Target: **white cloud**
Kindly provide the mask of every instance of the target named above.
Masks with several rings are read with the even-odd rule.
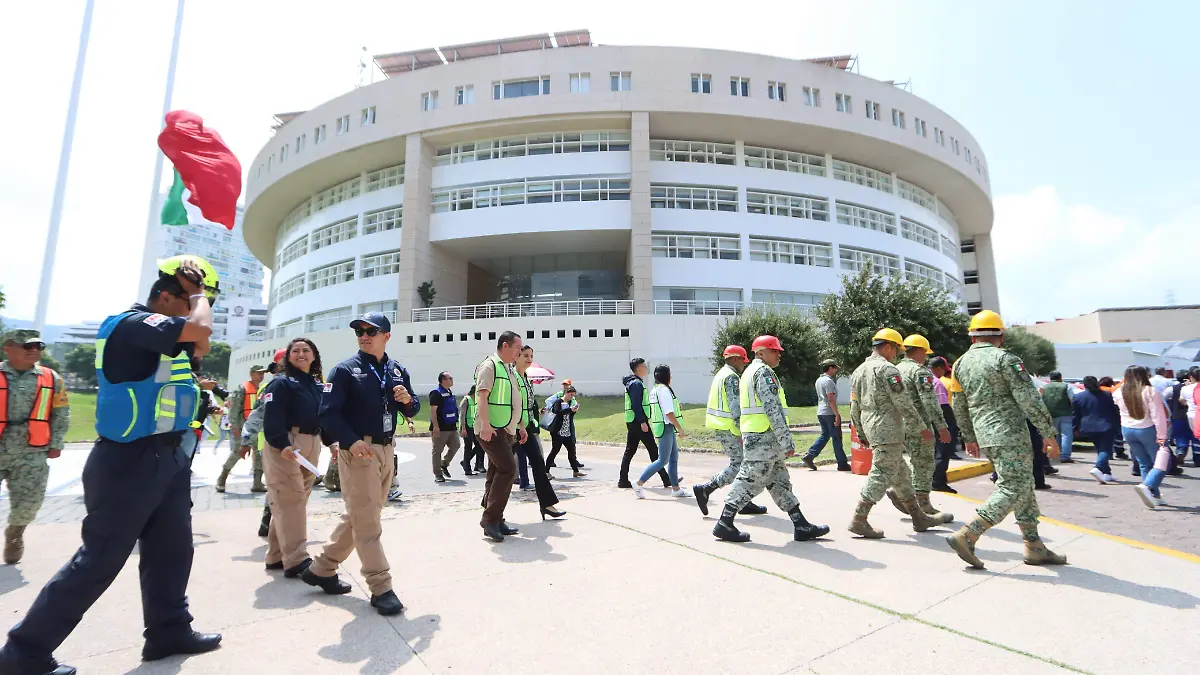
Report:
[[[1108,213],[1090,205],[1065,203],[1053,186],[1041,186],[1023,194],[996,197],[993,236],[1001,307],[1008,323],[1023,323],[1069,317],[1104,307],[1163,305],[1172,292],[1178,304],[1200,303],[1200,288],[1189,280],[1192,263],[1180,263],[1181,256],[1200,250],[1200,201],[1192,201],[1169,218],[1151,221],[1138,216]]]

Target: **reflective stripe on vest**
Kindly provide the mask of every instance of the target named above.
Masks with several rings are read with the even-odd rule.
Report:
[[[243,420],[247,419],[256,405],[258,393],[256,385],[251,381],[246,381],[243,385],[245,391],[245,395],[243,399]]]
[[[771,425],[761,401],[753,388],[754,376],[760,369],[766,368],[774,376],[774,371],[760,360],[756,359],[742,374],[739,385],[739,401],[741,408],[740,429],[742,433],[763,433],[771,429]],[[780,384],[778,388],[780,402],[784,410],[785,422],[787,417],[787,405],[786,394]]]
[[[710,388],[705,420],[705,426],[709,428],[729,431],[736,436],[740,434],[738,421],[733,415],[726,391],[725,382],[730,377],[738,377],[736,371],[726,363],[715,375]]]
[[[496,356],[488,357],[492,362],[495,373],[493,386],[488,393],[488,420],[493,429],[503,429],[508,427],[513,418],[512,383],[509,377],[509,372],[502,361]]]
[[[9,400],[9,386],[6,374],[0,371],[0,436],[9,424],[27,424],[27,445],[31,447],[44,447],[50,444],[50,420],[51,403],[54,393],[54,371],[44,366],[35,366],[39,371],[37,377],[36,392],[28,418],[21,420],[9,418],[8,406]]]
[[[527,381],[524,375],[517,373],[517,379],[518,387],[520,392],[521,406],[521,416],[518,427],[523,428],[529,426],[531,419],[529,405],[529,394]]]
[[[628,386],[626,386],[626,391],[624,395],[624,410],[625,412],[624,419],[626,423],[632,423],[635,419],[634,412],[628,390]],[[642,405],[644,416],[648,419],[651,413],[649,391],[643,384]]]
[[[666,427],[669,423],[666,420],[659,403],[657,393],[651,399],[650,405],[651,411],[649,417],[651,429],[655,438],[661,438],[665,432]],[[664,388],[671,394],[675,417],[681,429],[684,429],[683,420],[684,413],[677,398],[670,389],[662,385],[656,385],[655,389]]]

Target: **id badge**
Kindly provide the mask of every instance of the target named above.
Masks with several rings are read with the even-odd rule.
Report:
[[[386,434],[391,432],[393,423],[390,414],[386,413],[383,416],[383,432]]]

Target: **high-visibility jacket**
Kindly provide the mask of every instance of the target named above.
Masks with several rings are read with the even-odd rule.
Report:
[[[714,376],[710,389],[705,420],[706,428],[729,431],[736,436],[740,435],[739,421],[734,415],[726,392],[725,383],[729,377],[739,377],[736,371],[726,363]]]
[[[514,410],[513,395],[513,387],[507,367],[499,358],[493,355],[489,357],[493,364],[495,374],[493,385],[488,393],[488,421],[493,429],[503,429],[509,426],[513,419]]]
[[[670,389],[664,385],[660,385],[655,386],[656,393],[651,399],[650,407],[651,411],[649,417],[651,430],[655,438],[661,438],[665,432],[666,428],[669,424],[658,401],[657,389],[665,389],[671,395],[674,409],[674,414],[681,430],[684,429],[683,420],[684,413],[678,399]]]
[[[466,397],[467,402],[465,406],[464,417],[464,428],[469,429],[473,429],[476,415],[476,403],[473,397]]]
[[[741,409],[740,427],[741,433],[763,433],[771,430],[771,425],[762,403],[754,389],[754,376],[759,370],[764,368],[770,371],[770,375],[778,381],[777,377],[772,369],[760,360],[756,359],[742,374],[739,385],[739,401]],[[786,395],[783,388],[779,385],[779,398],[786,414],[787,405]]]
[[[627,386],[624,396],[624,421],[631,424],[635,419],[634,410]],[[642,398],[641,404],[644,416],[648,419],[651,413],[650,404],[649,389],[643,385]]]
[[[53,370],[44,366],[35,366],[38,370],[36,391],[31,410],[26,419],[9,419],[9,388],[6,374],[0,370],[0,434],[3,434],[8,424],[27,424],[27,444],[31,447],[44,447],[49,445],[51,436],[50,419],[56,374]]]
[[[243,413],[243,420],[248,419],[251,413],[255,407],[257,402],[258,391],[257,387],[253,382],[248,380],[242,384],[245,392],[242,403]]]

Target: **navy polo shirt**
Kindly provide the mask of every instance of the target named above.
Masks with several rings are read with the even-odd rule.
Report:
[[[103,362],[104,377],[111,383],[134,382],[144,380],[154,375],[162,355],[173,357],[184,351],[191,355],[194,348],[193,343],[178,343],[179,338],[187,321],[185,317],[171,317],[156,313],[144,305],[136,304],[131,307],[134,313],[120,320],[106,341]]]
[[[348,448],[355,442],[369,435],[375,443],[387,443],[395,433],[397,412],[409,418],[415,417],[420,409],[420,400],[414,396],[409,374],[401,365],[386,355],[378,361],[371,355],[359,351],[356,355],[343,361],[332,369],[324,385],[319,414],[321,428],[343,448]],[[394,400],[393,387],[403,385],[412,398],[409,404],[402,405]],[[384,414],[390,418],[390,430],[384,431]]]

